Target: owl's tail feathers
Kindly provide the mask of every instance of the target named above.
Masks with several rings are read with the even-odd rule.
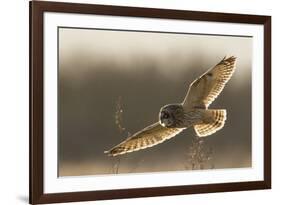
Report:
[[[200,137],[204,137],[212,134],[216,132],[222,128],[224,126],[227,114],[226,110],[222,109],[210,109],[205,111],[206,113],[205,118],[202,123],[194,125],[194,127],[196,134]]]

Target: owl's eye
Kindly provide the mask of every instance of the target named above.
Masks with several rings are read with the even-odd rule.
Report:
[[[162,117],[165,119],[169,118],[169,114],[168,113],[164,113]]]

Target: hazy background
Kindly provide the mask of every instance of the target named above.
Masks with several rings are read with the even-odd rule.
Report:
[[[237,37],[158,33],[59,28],[59,35],[59,168],[59,176],[102,174],[111,174],[116,172],[116,168],[118,164],[118,173],[169,171],[189,169],[189,160],[187,155],[190,151],[195,135],[193,128],[186,130],[174,138],[154,147],[124,155],[118,158],[109,157],[103,153],[127,137],[127,132],[133,133],[157,121],[160,107],[169,103],[181,102],[186,94],[189,84],[197,77],[220,61],[226,55],[235,55],[237,59],[237,67],[236,71],[222,93],[209,108],[227,108],[227,120],[224,128],[218,132],[204,139],[205,150],[211,149],[210,157],[204,168],[234,168],[251,166],[251,79],[252,39],[248,37]],[[120,96],[123,113],[123,125],[126,129],[123,133],[119,131],[115,121],[116,104]]]

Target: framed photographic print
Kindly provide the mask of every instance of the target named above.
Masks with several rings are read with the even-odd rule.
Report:
[[[141,197],[261,189],[271,189],[271,16],[266,16],[142,8],[66,3],[30,1],[30,203],[34,204]]]

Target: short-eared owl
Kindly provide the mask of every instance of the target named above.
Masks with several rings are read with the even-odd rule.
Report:
[[[221,129],[224,125],[226,118],[226,110],[222,109],[208,109],[208,107],[222,91],[225,85],[231,77],[235,69],[235,64],[236,58],[233,56],[228,58],[224,58],[217,64],[191,83],[186,96],[182,103],[176,104],[169,104],[162,107],[159,113],[159,121],[151,125],[136,133],[111,149],[105,152],[110,156],[114,156],[123,154],[154,146],[162,142],[175,136],[186,128],[193,126],[196,133],[199,137],[204,137],[212,134]]]

